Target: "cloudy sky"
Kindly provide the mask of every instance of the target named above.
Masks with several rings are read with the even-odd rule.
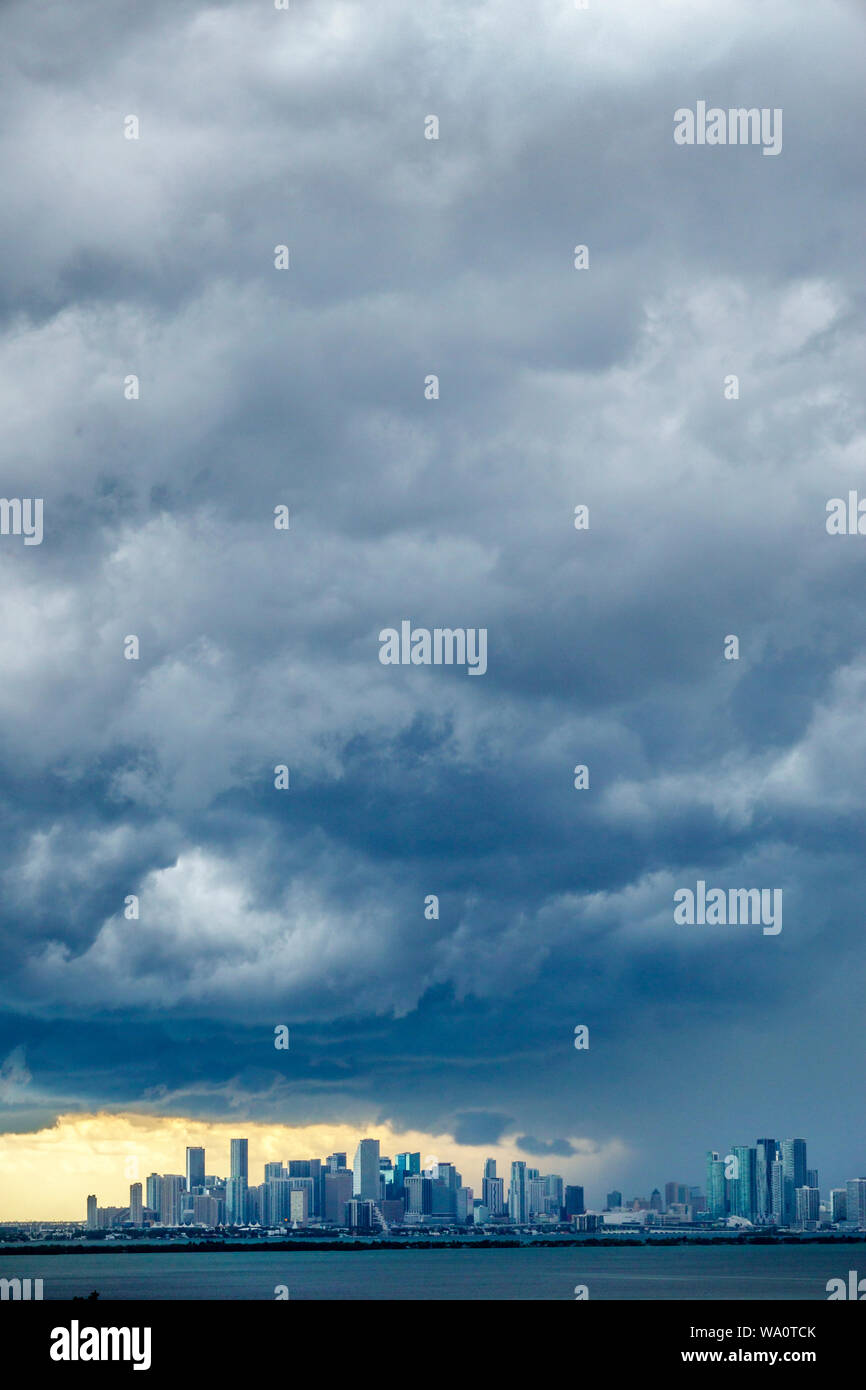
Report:
[[[133,1152],[145,1171],[182,1171],[184,1143],[208,1140],[208,1171],[226,1171],[230,1134],[251,1135],[251,1162],[350,1148],[362,1133],[452,1159],[476,1187],[485,1152],[582,1181],[593,1204],[612,1186],[643,1196],[669,1179],[703,1184],[705,1149],[803,1135],[824,1190],[866,1170],[862,1085],[866,959],[862,866],[866,788],[866,537],[827,535],[826,501],[866,487],[862,122],[864,11],[855,0],[687,2],[518,0],[293,0],[287,13],[265,0],[5,5],[0,110],[0,394],[3,497],[45,499],[43,544],[0,535],[0,1167],[0,1218],[82,1216],[85,1193],[121,1203]],[[673,112],[698,103],[783,110],[783,150],[675,145]],[[784,930],[674,924],[673,893],[696,883],[784,890]],[[488,629],[488,670],[379,664],[379,631],[412,624]],[[290,1050],[274,1050],[275,1025],[290,1027]],[[590,1027],[590,1049],[574,1050],[575,1025]],[[575,765],[589,767],[590,788],[574,790]],[[589,246],[589,269],[574,269],[575,245]]]

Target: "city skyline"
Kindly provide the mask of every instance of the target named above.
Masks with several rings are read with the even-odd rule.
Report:
[[[706,1187],[669,1178],[646,1194],[629,1196],[610,1184],[603,1203],[593,1201],[583,1184],[569,1183],[561,1173],[547,1173],[522,1159],[510,1161],[510,1178],[497,1172],[497,1158],[487,1155],[476,1182],[461,1175],[451,1157],[407,1151],[385,1156],[378,1138],[359,1136],[353,1153],[339,1150],[323,1158],[265,1160],[260,1181],[251,1175],[248,1137],[231,1136],[228,1141],[228,1167],[209,1174],[206,1146],[186,1144],[183,1172],[152,1172],[138,1179],[139,1160],[134,1160],[127,1207],[100,1201],[96,1192],[87,1196],[86,1226],[96,1228],[96,1212],[123,1213],[132,1224],[141,1225],[142,1211],[155,1224],[234,1225],[276,1224],[289,1218],[280,1206],[280,1218],[269,1221],[272,1186],[286,1189],[284,1204],[298,1224],[325,1220],[325,1184],[345,1174],[345,1182],[328,1198],[329,1220],[338,1223],[336,1201],[377,1207],[384,1201],[393,1220],[398,1219],[392,1198],[405,1194],[386,1190],[395,1169],[403,1168],[420,1178],[439,1180],[467,1195],[461,1220],[472,1221],[473,1206],[501,1220],[505,1211],[516,1224],[538,1216],[550,1218],[552,1193],[558,1189],[560,1210],[563,1192],[576,1194],[574,1213],[619,1211],[629,1216],[637,1212],[675,1213],[684,1220],[737,1218],[750,1223],[792,1226],[844,1208],[846,1200],[856,1202],[866,1225],[866,1179],[851,1178],[824,1193],[820,1187],[818,1170],[809,1164],[806,1139],[759,1139],[750,1145],[733,1145],[727,1154],[706,1150]],[[301,1207],[288,1192],[310,1189]],[[45,1214],[24,1220],[51,1220]],[[860,1195],[852,1199],[853,1184]]]

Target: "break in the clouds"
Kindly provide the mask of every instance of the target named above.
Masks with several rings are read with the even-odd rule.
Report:
[[[850,1107],[864,1034],[860,866],[866,773],[863,538],[827,535],[825,503],[864,483],[861,123],[863,13],[854,5],[620,3],[579,11],[566,1],[397,4],[158,3],[132,11],[91,3],[6,6],[0,113],[5,258],[0,266],[0,493],[44,500],[43,543],[0,536],[1,1055],[28,1059],[4,1064],[1,1096],[8,1129],[35,1128],[68,1111],[136,1110],[297,1125],[379,1122],[477,1145],[514,1133],[521,1151],[557,1157],[611,1144],[617,1186],[700,1180],[703,1150],[774,1133],[805,1133],[825,1183],[862,1171],[866,1128]],[[673,892],[698,881],[785,890],[782,934],[675,926]],[[699,102],[784,110],[783,150],[677,146],[673,113]],[[380,665],[378,633],[408,617],[418,628],[487,629],[487,674],[473,682],[460,667]],[[292,1029],[289,1053],[272,1048],[278,1023]],[[739,661],[723,659],[726,635],[739,636]],[[274,269],[275,246],[290,247],[290,270]],[[575,1025],[590,1027],[590,1048],[574,1050]],[[589,789],[574,790],[575,765],[589,767]],[[575,245],[589,247],[589,269],[574,269]]]

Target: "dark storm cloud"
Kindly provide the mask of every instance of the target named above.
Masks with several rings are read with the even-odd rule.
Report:
[[[575,1153],[575,1148],[568,1140],[562,1139],[547,1141],[538,1139],[533,1136],[528,1135],[519,1137],[516,1141],[517,1148],[521,1151],[536,1156],[560,1156],[569,1157]]]
[[[153,5],[127,14],[99,4],[7,9],[1,226],[11,247],[0,268],[3,495],[45,497],[43,546],[1,538],[3,1001],[0,1056],[24,1045],[39,1100],[10,1099],[4,1117],[107,1105],[300,1121],[369,1115],[483,1144],[518,1125],[535,1153],[575,1157],[578,1136],[632,1146],[634,1182],[656,1161],[697,1182],[702,1150],[769,1129],[827,1135],[822,1167],[850,1177],[866,1137],[845,1110],[863,1027],[859,883],[866,746],[860,715],[866,676],[859,539],[826,536],[824,505],[863,478],[862,197],[855,183],[862,23],[853,9],[713,7],[578,13],[566,6],[361,6]],[[696,101],[784,107],[784,150],[676,148],[672,111]],[[406,617],[423,626],[487,626],[489,672],[380,666],[377,633]],[[672,892],[696,883],[784,888],[784,931],[675,927]],[[287,1059],[271,1046],[277,1022],[294,1030]],[[725,634],[741,636],[740,663],[721,659]],[[273,270],[273,246],[291,245],[292,270]],[[590,764],[590,792],[572,789],[574,764]],[[125,634],[140,636],[141,662],[121,659]],[[275,764],[291,766],[291,792],[273,790]],[[575,243],[590,245],[590,271],[571,268]],[[141,140],[121,138],[126,113],[141,116]],[[272,529],[276,504],[291,506],[291,531]],[[573,507],[590,505],[590,531],[574,532]],[[423,140],[426,113],[440,115],[440,141]],[[141,400],[123,400],[126,374],[140,376]],[[440,375],[441,399],[424,401],[426,374]],[[722,398],[727,373],[740,375],[740,400]],[[572,1048],[576,1024],[590,1026],[590,1050]]]

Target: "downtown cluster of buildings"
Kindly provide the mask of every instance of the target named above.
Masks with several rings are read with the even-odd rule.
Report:
[[[251,1226],[266,1230],[317,1226],[383,1233],[394,1227],[563,1226],[589,1232],[618,1227],[750,1225],[807,1229],[834,1226],[866,1230],[866,1178],[857,1178],[830,1193],[829,1205],[821,1202],[817,1171],[807,1167],[806,1141],[761,1139],[753,1146],[734,1146],[727,1155],[707,1152],[707,1192],[675,1182],[666,1183],[664,1197],[656,1188],[649,1198],[634,1198],[624,1204],[621,1191],[609,1191],[603,1212],[586,1212],[583,1188],[515,1160],[511,1165],[509,1182],[496,1174],[496,1159],[485,1159],[480,1195],[465,1185],[453,1162],[437,1162],[422,1170],[420,1153],[398,1153],[394,1160],[381,1155],[378,1139],[361,1138],[350,1167],[344,1151],[326,1157],[265,1163],[262,1183],[249,1184],[247,1138],[230,1140],[230,1177],[207,1175],[204,1147],[187,1147],[185,1174],[150,1174],[145,1185],[132,1183],[128,1208],[98,1207],[95,1194],[87,1197],[87,1229],[196,1226],[210,1229]]]
[[[763,1137],[752,1146],[735,1145],[724,1158],[714,1151],[707,1151],[707,1209],[710,1219],[735,1218],[757,1224],[815,1229],[820,1224],[845,1225],[858,1229],[866,1229],[866,1178],[849,1179],[845,1187],[831,1190],[829,1204],[822,1204],[817,1170],[807,1167],[807,1141],[797,1138],[778,1141]]]
[[[96,1195],[87,1196],[87,1230],[126,1226],[256,1226],[268,1228],[323,1225],[348,1228],[357,1231],[386,1231],[393,1226],[543,1223],[577,1222],[585,1216],[583,1187],[565,1185],[561,1175],[545,1175],[521,1161],[512,1163],[509,1187],[496,1173],[496,1159],[485,1160],[481,1197],[464,1184],[453,1162],[438,1162],[422,1170],[420,1153],[399,1153],[394,1160],[380,1154],[380,1140],[365,1138],[359,1142],[351,1168],[345,1152],[335,1152],[324,1158],[265,1163],[262,1184],[249,1183],[247,1139],[230,1140],[230,1176],[225,1179],[207,1174],[204,1147],[186,1148],[186,1174],[150,1174],[145,1184],[131,1183],[129,1208],[98,1207]]]

